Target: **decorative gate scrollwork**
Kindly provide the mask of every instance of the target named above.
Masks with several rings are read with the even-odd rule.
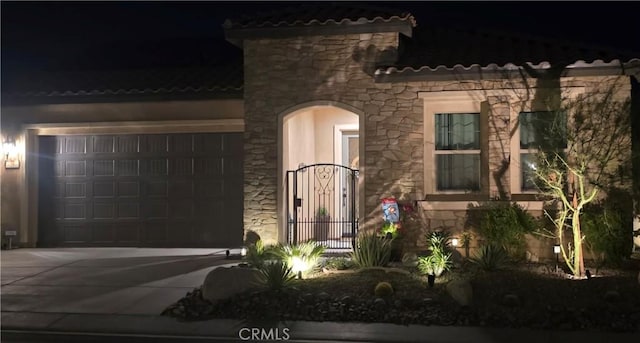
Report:
[[[307,166],[302,166],[296,170],[288,171],[286,176],[287,190],[287,242],[294,244],[311,240],[321,243],[330,249],[350,249],[354,246],[358,225],[358,197],[357,193],[358,171],[342,165],[321,163]]]

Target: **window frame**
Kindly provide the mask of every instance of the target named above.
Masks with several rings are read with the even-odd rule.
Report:
[[[453,192],[460,193],[479,192],[482,188],[482,177],[481,173],[482,167],[482,143],[481,112],[472,112],[474,113],[466,112],[450,112],[444,113],[438,112],[433,114],[434,120],[433,130],[434,138],[434,157],[433,161],[435,168],[435,191],[438,193],[446,193]],[[438,130],[436,117],[439,115],[464,115],[466,114],[477,116],[478,130],[477,129],[478,135],[477,149],[439,149],[437,142],[438,135],[437,130]],[[454,188],[439,189],[439,184],[438,179],[439,175],[438,157],[443,155],[477,155],[479,160],[477,174],[477,188],[470,189]]]

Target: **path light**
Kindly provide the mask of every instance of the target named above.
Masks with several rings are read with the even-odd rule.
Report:
[[[553,251],[556,256],[556,271],[558,270],[559,256],[559,255],[561,251],[561,246],[559,244],[555,244],[553,247]]]
[[[293,273],[297,275],[299,279],[302,279],[302,272],[307,270],[309,266],[308,265],[304,260],[297,256],[294,256],[291,261],[292,266],[291,267]]]
[[[242,247],[240,253],[241,256],[244,257],[246,256],[247,252],[246,247]]]
[[[451,243],[453,247],[457,247],[459,244],[459,239],[457,238],[452,238],[451,241]]]

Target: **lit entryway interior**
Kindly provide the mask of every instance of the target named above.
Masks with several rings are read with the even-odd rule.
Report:
[[[313,106],[288,114],[283,121],[283,147],[284,199],[286,212],[285,229],[287,241],[292,243],[313,240],[324,244],[329,248],[351,248],[353,237],[357,228],[359,189],[358,185],[359,153],[359,116],[349,111],[331,106]]]

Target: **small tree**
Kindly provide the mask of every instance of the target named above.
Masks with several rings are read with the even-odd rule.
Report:
[[[561,254],[572,274],[579,277],[584,276],[583,242],[585,238],[581,225],[581,214],[585,206],[597,199],[599,192],[611,185],[623,182],[627,172],[631,156],[630,113],[630,97],[620,98],[620,85],[614,81],[612,84],[573,100],[565,101],[563,108],[554,115],[552,124],[538,125],[534,134],[550,139],[538,145],[539,151],[534,172],[536,184],[545,199],[551,203],[553,210],[546,210],[545,215],[553,222],[553,229],[540,231],[543,235],[556,239],[561,247]],[[557,138],[566,141],[566,145],[558,144]]]

